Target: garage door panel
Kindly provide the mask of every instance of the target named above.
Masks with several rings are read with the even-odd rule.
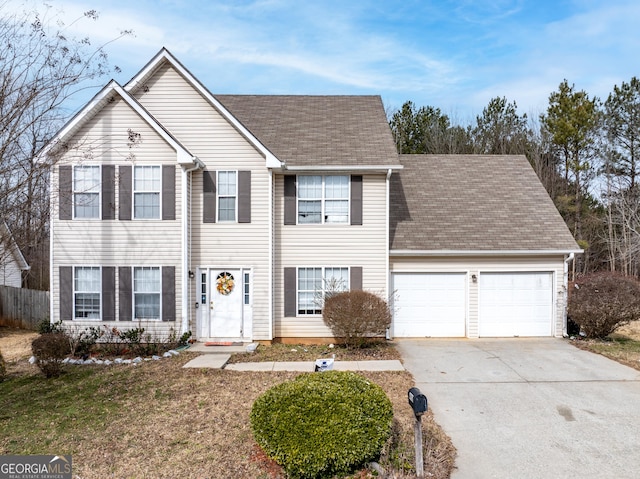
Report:
[[[394,323],[393,334],[397,337],[464,337],[466,321],[466,273],[394,273],[393,278],[394,300]]]
[[[552,336],[553,306],[553,275],[549,272],[507,272],[505,273],[480,273],[479,306],[479,336],[490,337],[531,336]]]

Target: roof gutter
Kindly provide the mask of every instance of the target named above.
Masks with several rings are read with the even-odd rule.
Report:
[[[390,174],[389,172],[396,170],[401,170],[405,167],[401,165],[316,165],[302,166],[304,165],[288,166],[284,163],[282,169],[292,172],[329,171],[359,171],[380,172]]]
[[[572,255],[585,252],[581,248],[574,250],[390,250],[389,254],[392,256],[537,256],[560,255],[565,255],[569,254]]]

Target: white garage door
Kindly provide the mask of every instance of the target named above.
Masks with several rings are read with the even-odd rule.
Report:
[[[553,336],[552,324],[553,314],[553,278],[551,272],[513,272],[511,273],[480,273],[479,302],[479,336],[484,337],[543,336]]]
[[[466,309],[466,273],[393,273],[394,304],[394,317],[393,336],[398,337],[465,337]]]

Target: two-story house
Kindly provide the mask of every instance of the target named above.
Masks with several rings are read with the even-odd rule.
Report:
[[[321,302],[324,286],[369,290],[394,300],[394,319],[389,336],[561,336],[565,322],[566,260],[580,250],[524,157],[496,157],[398,156],[379,96],[313,96],[213,95],[164,48],[125,86],[111,81],[65,126],[43,152],[56,160],[52,170],[51,271],[51,320],[79,326],[142,327],[159,335],[191,330],[199,341],[328,339],[332,335],[321,319]]]

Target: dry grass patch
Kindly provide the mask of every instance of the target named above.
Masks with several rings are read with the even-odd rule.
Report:
[[[0,385],[0,454],[72,454],[74,463],[74,476],[83,479],[111,477],[151,478],[191,478],[220,477],[273,479],[280,477],[279,468],[259,454],[250,431],[249,416],[253,401],[269,388],[298,374],[287,372],[241,372],[207,369],[183,369],[182,365],[194,357],[194,353],[183,353],[179,357],[127,366],[69,366],[67,372],[57,379],[45,380],[32,365],[26,374],[14,375]],[[414,384],[410,373],[379,372],[363,374],[383,388],[393,403],[395,420],[394,437],[397,442],[386,452],[382,463],[385,468],[395,467],[391,477],[410,477],[413,464],[413,416],[407,403],[406,392]],[[436,478],[448,478],[456,451],[429,414],[424,420],[427,470]],[[356,477],[370,477],[367,472]]]
[[[342,345],[335,345],[330,348],[328,344],[318,345],[310,345],[274,343],[270,345],[259,345],[256,351],[252,353],[240,353],[232,355],[229,363],[281,361],[312,361],[323,358],[330,358],[334,354],[337,361],[389,360],[402,359],[393,342],[381,340],[371,342],[367,347],[359,348],[348,348]]]
[[[580,339],[572,341],[575,346],[582,349],[597,353],[616,361],[636,369],[640,371],[640,321],[635,321],[617,329],[607,340],[596,340]]]
[[[38,335],[38,333],[32,331],[17,329],[0,326],[0,349],[7,363],[11,361],[16,362],[22,359],[30,358],[31,354],[31,343]]]

